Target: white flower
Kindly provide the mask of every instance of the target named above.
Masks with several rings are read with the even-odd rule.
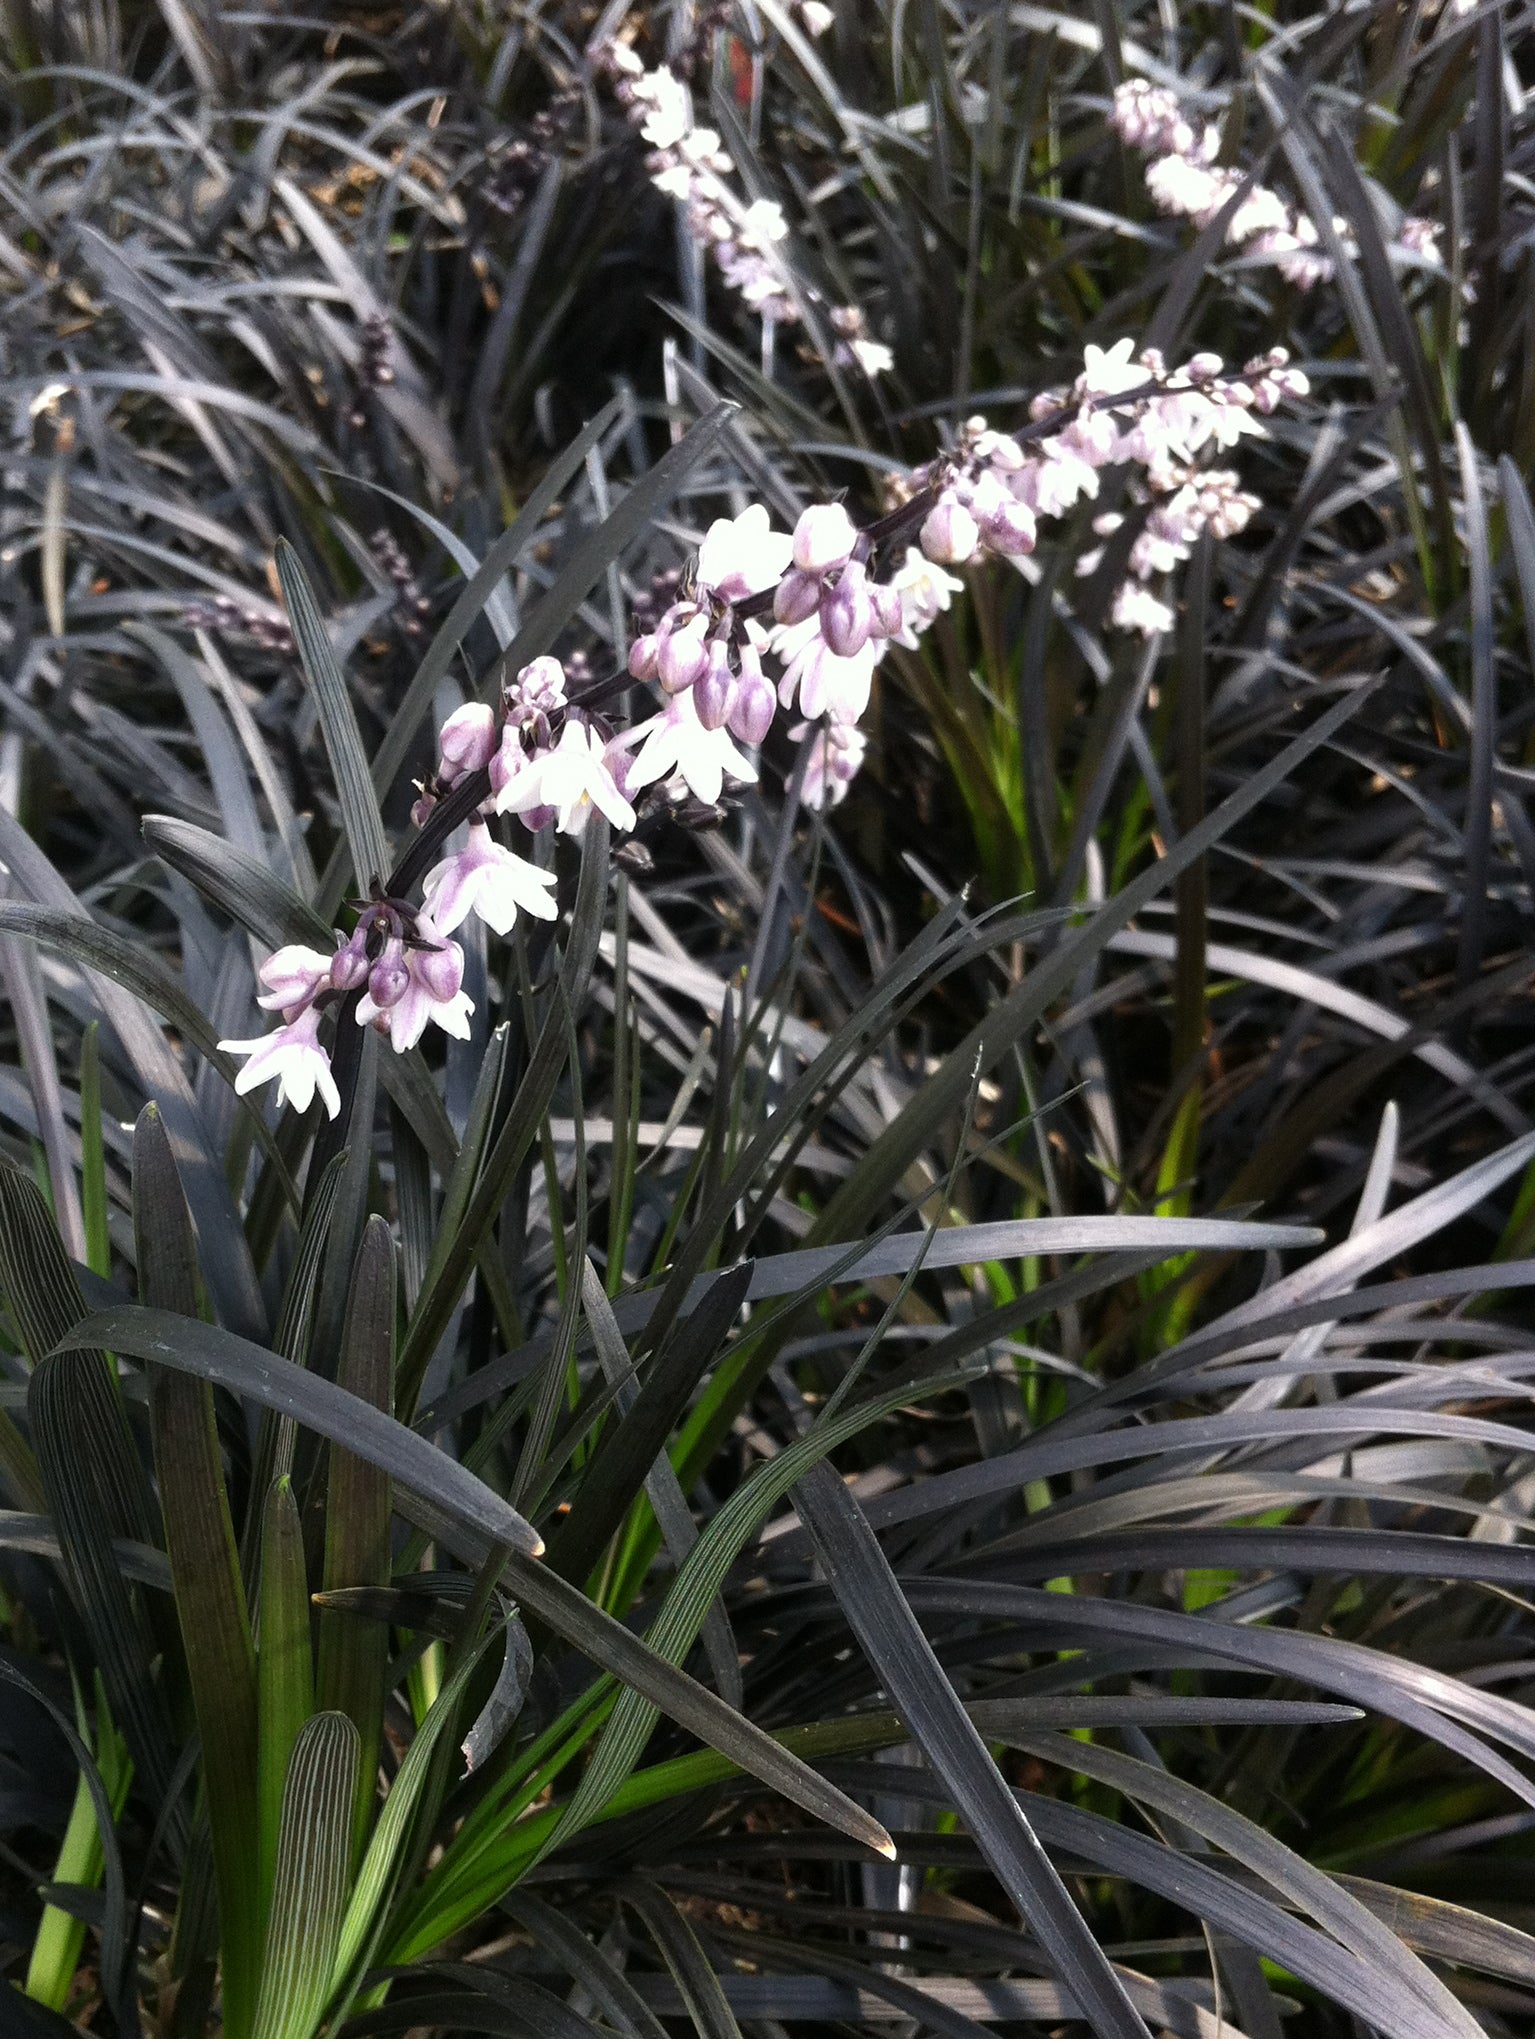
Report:
[[[916,648],[920,634],[930,628],[939,613],[948,610],[953,595],[962,592],[965,584],[961,579],[945,572],[941,566],[928,560],[918,548],[909,546],[903,565],[891,576],[890,583],[900,595],[904,629],[892,640],[909,648]]]
[[[691,129],[678,144],[679,152],[687,161],[700,166],[707,166],[710,161],[721,150],[721,137],[713,128],[700,127]]]
[[[429,914],[442,934],[451,933],[472,911],[499,935],[508,935],[520,911],[541,919],[554,919],[557,910],[551,894],[555,876],[496,843],[483,823],[469,826],[467,847],[437,864],[424,880],[423,895]]]
[[[799,12],[804,26],[812,37],[818,38],[832,26],[835,20],[835,11],[822,0],[800,0]]]
[[[646,107],[646,114],[640,126],[641,135],[656,149],[672,149],[689,132],[692,122],[687,92],[680,79],[671,71],[663,67],[647,73],[635,83],[635,100]]]
[[[1147,190],[1156,205],[1163,211],[1199,220],[1211,218],[1228,193],[1224,174],[1210,169],[1179,154],[1169,154],[1153,160],[1146,172]]]
[[[1116,628],[1137,631],[1147,637],[1172,630],[1175,620],[1172,608],[1134,581],[1126,581],[1118,590],[1111,609],[1110,622]]]
[[[308,1110],[317,1089],[332,1120],[340,1112],[340,1099],[327,1054],[318,1044],[319,1010],[312,1005],[297,1018],[268,1036],[245,1040],[222,1040],[218,1044],[220,1051],[249,1057],[235,1080],[235,1091],[242,1095],[271,1080],[279,1082],[279,1104],[287,1104],[300,1113]]]
[[[861,338],[855,338],[847,343],[849,350],[864,373],[871,378],[891,370],[895,364],[892,350],[883,343]]]
[[[560,832],[580,834],[593,808],[602,812],[616,829],[629,830],[635,826],[635,811],[619,791],[605,759],[604,749],[588,724],[572,716],[567,719],[555,747],[532,758],[497,795],[497,812],[522,813],[541,806],[556,809]]]
[[[851,557],[858,535],[857,530],[843,505],[838,501],[809,505],[800,515],[791,538],[793,564],[804,574],[819,576],[841,568]]]
[[[1276,192],[1259,185],[1240,201],[1227,229],[1227,240],[1234,244],[1243,242],[1260,233],[1289,230],[1291,222],[1290,210]]]
[[[699,549],[697,569],[698,584],[730,603],[773,587],[789,566],[793,542],[790,534],[771,530],[768,509],[755,503],[734,519],[716,519],[710,526]]]
[[[279,948],[260,967],[258,976],[266,994],[258,997],[257,1004],[264,1010],[287,1010],[306,1006],[321,986],[329,983],[332,958],[298,943]]]
[[[369,992],[360,1000],[356,1016],[360,1025],[382,1020],[396,1052],[402,1054],[417,1045],[430,1022],[456,1038],[469,1039],[473,1002],[461,989],[464,959],[461,945],[448,939],[425,911],[416,915],[415,936],[422,945],[404,951],[408,980],[403,994],[385,1009],[378,1006]]]
[[[1015,488],[1020,498],[1040,515],[1059,516],[1073,508],[1080,497],[1095,498],[1100,490],[1096,468],[1060,436],[1040,442],[1040,459],[1020,472]]]
[[[794,702],[797,692],[800,713],[812,721],[825,713],[840,722],[854,723],[867,705],[882,640],[871,636],[851,657],[839,657],[824,640],[818,613],[803,623],[774,631],[774,647],[786,665],[779,687],[779,698],[785,708]]]
[[[725,776],[743,782],[756,782],[757,767],[737,749],[726,727],[707,731],[699,721],[692,692],[675,696],[651,726],[631,769],[631,784],[641,787],[676,773],[696,798],[711,806],[719,800]]]
[[[1106,351],[1089,342],[1084,349],[1085,368],[1077,380],[1081,394],[1092,396],[1108,396],[1143,387],[1149,379],[1147,369],[1134,359],[1134,339],[1125,336]]]
[[[665,195],[685,202],[691,196],[695,179],[695,172],[686,165],[678,163],[669,165],[652,175],[651,181],[654,187]]]
[[[764,252],[774,244],[786,238],[788,230],[782,207],[775,201],[759,198],[747,206],[741,216],[736,228],[736,237],[743,246]]]
[[[1250,409],[1237,402],[1226,402],[1214,406],[1210,435],[1218,447],[1225,451],[1236,445],[1243,436],[1267,436],[1266,429]]]

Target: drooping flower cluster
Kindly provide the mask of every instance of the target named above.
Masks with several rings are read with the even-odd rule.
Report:
[[[1217,126],[1187,115],[1174,91],[1134,78],[1116,88],[1109,124],[1121,139],[1150,158],[1146,172],[1147,190],[1160,211],[1190,219],[1199,229],[1209,225],[1245,181],[1241,170],[1218,162],[1222,133]],[[1271,260],[1285,279],[1303,291],[1333,277],[1333,258],[1321,249],[1321,235],[1314,221],[1267,186],[1252,183],[1238,203],[1226,227],[1226,241],[1253,256]],[[1433,255],[1437,228],[1432,222],[1410,217],[1401,222],[1400,245],[1417,256]],[[1350,222],[1339,215],[1331,223],[1346,251],[1355,252]]]
[[[794,325],[800,316],[780,249],[789,231],[781,205],[768,198],[744,201],[728,180],[737,177],[736,167],[715,128],[694,125],[690,91],[681,77],[666,65],[647,70],[628,44],[614,40],[592,51],[593,59],[613,75],[615,95],[651,150],[646,161],[655,187],[681,203],[691,238],[710,255],[727,285],[768,325]],[[856,363],[871,377],[892,367],[890,350],[869,336],[860,307],[833,307],[828,316],[838,336],[834,360]]]
[[[1227,376],[1218,357],[1198,354],[1177,371],[1127,338],[1106,350],[1090,345],[1074,383],[1033,401],[1029,423],[1014,436],[972,417],[941,456],[900,478],[889,514],[861,530],[840,501],[811,503],[789,531],[775,530],[762,504],[710,524],[688,569],[659,579],[635,607],[642,621],[620,673],[603,678],[544,654],[505,684],[498,704],[467,703],[441,724],[435,770],[421,786],[411,819],[426,832],[390,886],[407,891],[406,870],[421,871],[421,907],[378,887],[332,955],[298,946],[282,949],[261,968],[262,1007],[283,1014],[275,1035],[220,1045],[247,1058],[237,1088],[278,1080],[284,1100],[303,1110],[318,1092],[334,1116],[339,1094],[317,1032],[327,1007],[386,1034],[399,1053],[417,1045],[428,1024],[465,1038],[472,1006],[462,987],[465,955],[453,935],[472,914],[503,938],[521,919],[556,916],[553,872],[496,838],[498,820],[513,817],[531,840],[544,828],[578,836],[597,812],[619,833],[636,829],[642,808],[702,821],[729,786],[755,782],[758,750],[781,709],[797,716],[788,734],[807,743],[799,797],[813,810],[840,802],[862,763],[868,742],[858,725],[888,645],[915,646],[963,585],[948,569],[990,555],[1018,562],[1034,549],[1039,523],[1098,497],[1105,468],[1129,468],[1128,511],[1102,514],[1095,528],[1108,540],[1127,515],[1136,520],[1110,620],[1151,636],[1174,622],[1162,584],[1205,532],[1222,539],[1242,530],[1258,506],[1233,469],[1209,460],[1264,429],[1261,418],[1308,387],[1279,348]],[[655,686],[658,711],[620,730],[603,713],[632,682]]]
[[[353,1008],[358,1024],[376,1024],[400,1053],[416,1045],[430,1022],[459,1038],[467,1039],[473,1003],[462,990],[464,955],[460,945],[448,939],[426,910],[405,908],[394,902],[374,901],[366,904],[355,930],[331,955],[297,944],[278,949],[260,968],[261,1009],[281,1011],[284,1024],[272,1035],[219,1041],[220,1051],[248,1057],[234,1084],[241,1095],[271,1080],[279,1083],[279,1100],[301,1112],[308,1109],[317,1091],[333,1119],[340,1111],[340,1099],[328,1055],[317,1039],[322,1013],[352,993],[361,993]]]

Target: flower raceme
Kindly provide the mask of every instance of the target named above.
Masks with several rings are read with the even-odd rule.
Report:
[[[1124,142],[1147,155],[1146,186],[1154,204],[1163,212],[1188,218],[1201,230],[1210,224],[1246,181],[1240,169],[1218,163],[1222,142],[1221,129],[1187,114],[1174,91],[1134,78],[1117,86],[1108,123]],[[1266,186],[1251,184],[1237,203],[1225,231],[1226,242],[1250,256],[1270,261],[1287,281],[1303,291],[1333,277],[1334,259],[1320,248],[1322,237],[1315,222]],[[1397,245],[1416,257],[1432,258],[1438,227],[1430,221],[1410,216],[1401,221]],[[1331,223],[1343,248],[1353,254],[1353,235],[1347,220],[1336,216]]]
[[[859,724],[888,645],[914,647],[964,584],[950,569],[990,555],[1019,565],[1035,547],[1041,524],[1097,497],[1105,468],[1128,469],[1129,514],[1139,519],[1109,616],[1114,626],[1156,636],[1174,624],[1165,584],[1205,533],[1221,539],[1241,531],[1259,506],[1232,469],[1211,460],[1264,430],[1262,418],[1308,385],[1278,349],[1228,376],[1218,356],[1198,354],[1177,371],[1127,338],[1106,349],[1090,345],[1073,384],[1035,399],[1027,427],[1014,436],[971,417],[941,456],[899,478],[888,515],[861,531],[841,502],[811,503],[790,531],[777,530],[760,503],[711,523],[673,601],[629,644],[624,672],[575,687],[557,657],[536,657],[504,686],[498,705],[467,703],[441,724],[436,765],[411,811],[423,834],[400,871],[423,871],[419,907],[378,886],[331,955],[299,944],[278,949],[260,968],[260,1007],[282,1014],[273,1035],[219,1045],[246,1058],[238,1089],[276,1080],[282,1101],[304,1111],[318,1094],[333,1117],[341,1104],[318,1028],[333,1007],[340,1025],[373,1025],[403,1054],[432,1026],[466,1039],[473,1005],[463,988],[464,951],[453,935],[473,916],[503,939],[523,920],[556,918],[555,882],[540,832],[579,836],[597,812],[619,833],[636,829],[641,811],[713,811],[728,786],[757,780],[755,757],[780,710],[798,711],[790,738],[808,741],[799,798],[813,810],[841,801],[867,749]],[[656,689],[656,713],[619,731],[601,712],[631,681]],[[492,833],[503,819],[520,825],[526,856]],[[652,113],[662,134],[673,103],[662,95]],[[1107,540],[1123,520],[1118,511],[1095,520]]]
[[[767,326],[798,324],[800,316],[789,269],[780,252],[789,230],[781,205],[769,198],[742,199],[731,182],[738,169],[716,129],[694,125],[689,87],[665,65],[647,70],[628,44],[614,39],[592,50],[593,61],[613,78],[615,95],[648,147],[647,165],[654,187],[680,204],[691,241],[712,258],[724,281]],[[894,361],[889,348],[868,336],[866,317],[859,306],[830,306],[829,321],[837,337],[832,357],[834,365],[856,364],[870,378],[890,369]]]

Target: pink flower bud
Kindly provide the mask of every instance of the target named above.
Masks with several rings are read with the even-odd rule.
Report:
[[[694,684],[693,699],[699,723],[706,730],[717,730],[725,725],[736,690],[736,680],[729,667],[729,647],[723,639],[716,638],[709,644],[709,660],[705,671]]]
[[[627,670],[635,680],[651,680],[657,677],[658,640],[653,633],[637,637],[630,645],[627,658]]]
[[[566,690],[566,678],[563,666],[552,654],[542,654],[518,671],[512,688],[508,690],[520,703],[536,703],[551,706],[564,704]]]
[[[966,508],[950,495],[941,497],[922,525],[920,535],[921,549],[927,558],[937,564],[959,564],[968,561],[974,554],[980,536],[975,521]]]
[[[357,990],[368,980],[370,967],[366,952],[367,928],[365,924],[359,926],[346,943],[337,951],[330,964],[330,982],[337,991],[346,992]]]
[[[898,635],[904,627],[904,611],[900,591],[890,584],[871,582],[868,588],[873,614],[871,633],[885,638]]]
[[[846,564],[852,553],[857,537],[857,532],[843,505],[836,503],[810,505],[801,515],[794,530],[792,555],[795,566],[804,573],[819,577]]]
[[[291,944],[280,948],[262,963],[257,975],[265,993],[257,999],[263,1010],[281,1009],[285,1014],[301,1012],[329,979],[330,957],[300,944]]]
[[[410,965],[416,977],[436,1002],[446,1003],[456,996],[462,985],[464,958],[462,949],[457,942],[446,940],[435,947],[410,951]]]
[[[637,789],[634,784],[634,773],[637,760],[633,752],[618,741],[614,741],[606,746],[603,753],[603,764],[608,772],[619,795],[632,806]]]
[[[368,980],[368,992],[375,1006],[383,1010],[393,1007],[404,995],[409,985],[409,974],[402,940],[392,936],[386,943],[380,956],[370,969]]]
[[[753,745],[762,744],[770,730],[776,708],[776,696],[773,688],[758,666],[755,671],[744,669],[730,712],[727,725],[731,734],[742,742]]]
[[[696,615],[685,624],[670,631],[658,648],[657,661],[659,682],[669,693],[681,693],[693,686],[707,668],[709,655],[705,642],[706,618]]]
[[[413,825],[418,828],[424,825],[437,803],[436,796],[430,792],[423,790],[412,805],[410,812],[410,818]]]
[[[500,746],[488,764],[492,795],[498,798],[527,762],[518,727],[508,722],[503,728]]]
[[[1035,518],[1027,506],[1014,500],[1008,500],[994,506],[983,522],[982,531],[986,544],[993,550],[1005,556],[1015,557],[1032,553],[1036,539]]]
[[[489,705],[471,703],[458,708],[442,725],[439,736],[441,762],[440,775],[446,784],[486,766],[495,752],[498,741],[495,716]]]
[[[536,833],[554,820],[558,811],[555,807],[546,805],[525,808],[518,812],[517,819],[532,833]]]
[[[852,657],[862,650],[869,637],[873,622],[873,607],[867,588],[867,573],[862,563],[854,559],[844,567],[835,588],[823,594],[820,606],[820,624],[822,636],[834,654],[840,657]]]
[[[813,574],[792,568],[781,580],[775,593],[773,608],[775,618],[780,624],[793,625],[805,621],[816,609],[820,596],[820,580]]]

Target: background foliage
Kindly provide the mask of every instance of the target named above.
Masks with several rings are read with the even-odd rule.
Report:
[[[306,2038],[319,2030],[766,2038],[802,2024],[1206,2034],[1527,2032],[1535,2002],[1530,1675],[1531,964],[1535,380],[1527,9],[1398,6],[842,5],[821,37],[789,6],[640,11],[643,53],[685,69],[753,193],[784,203],[804,322],[764,335],[685,239],[586,48],[619,14],[495,4],[268,13],[185,0],[7,0],[3,20],[3,575],[0,1544],[0,1937],[15,2028]],[[596,829],[562,865],[558,932],[470,957],[476,1041],[365,1064],[344,1158],[308,1153],[313,1128],[235,1100],[217,1039],[254,1031],[254,962],[330,926],[357,844],[403,828],[433,721],[545,648],[603,670],[714,513],[844,492],[857,518],[973,410],[1002,425],[1124,333],[1178,356],[1290,346],[1315,392],[1241,457],[1267,507],[1241,539],[1195,561],[1171,642],[1105,636],[1086,517],[1021,573],[989,566],[921,644],[883,662],[866,770],[831,818],[798,809],[788,742],[714,830],[662,829],[622,868]],[[1306,294],[1156,212],[1104,112],[1128,74],[1176,84],[1250,166],[1339,233],[1337,279]],[[818,306],[858,304],[895,365],[873,381],[839,360]],[[300,660],[271,561],[287,538],[320,620]],[[1405,211],[1440,223],[1442,262],[1387,254]]]

